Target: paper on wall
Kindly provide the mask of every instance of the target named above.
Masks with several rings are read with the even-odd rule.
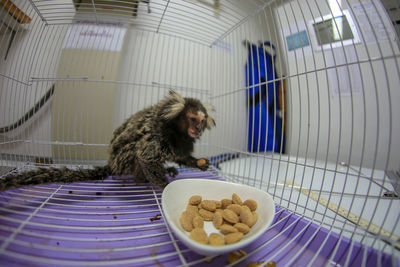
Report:
[[[332,96],[349,96],[352,94],[360,94],[362,91],[362,78],[359,64],[358,63],[357,55],[355,51],[353,46],[346,46],[341,48],[335,48],[331,50],[325,50],[325,55],[327,67],[327,70],[330,86]]]
[[[328,71],[327,69],[332,96],[349,96],[352,94],[360,94],[362,91],[362,74],[361,74],[357,56],[354,46],[346,46],[325,51],[326,60]],[[384,15],[383,6],[377,1],[365,1],[351,6],[351,7],[359,29],[362,32],[361,39],[368,44],[370,43],[383,42],[395,39],[395,35],[386,24],[388,21]]]
[[[63,49],[89,49],[93,50],[114,51],[120,51],[122,48],[124,37],[127,29],[119,26],[101,25],[88,24],[84,24],[75,24],[69,27],[65,36],[63,45]]]
[[[390,23],[384,15],[385,13],[381,4],[379,1],[367,1],[352,5],[352,11],[362,33],[363,38],[366,43],[374,43],[378,42],[387,41],[391,39],[395,41],[395,33],[390,29],[392,28],[388,25],[385,26],[385,23]]]

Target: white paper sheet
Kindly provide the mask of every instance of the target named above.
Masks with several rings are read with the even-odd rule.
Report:
[[[377,1],[367,1],[361,3],[352,5],[353,12],[363,36],[366,43],[374,43],[378,42],[387,41],[395,38],[394,32],[392,31],[390,27],[384,25],[388,22],[386,17],[384,16],[385,12],[381,4]]]
[[[69,27],[65,37],[63,45],[63,49],[88,49],[95,50],[116,51],[120,51],[122,48],[124,37],[126,32],[126,28],[115,26],[104,25],[82,24],[76,24]]]
[[[356,62],[357,62],[357,55],[352,46],[347,46],[343,48],[335,48],[332,50],[326,50],[325,53],[328,70],[327,69],[330,84],[331,88],[331,92],[333,96],[338,96],[340,91],[340,96],[349,96],[352,94],[360,94],[362,91],[362,78],[359,66]]]

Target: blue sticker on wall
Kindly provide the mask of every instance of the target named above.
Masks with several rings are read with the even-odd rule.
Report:
[[[305,30],[288,36],[287,35],[286,39],[289,51],[306,46],[310,45],[309,40],[306,32]]]

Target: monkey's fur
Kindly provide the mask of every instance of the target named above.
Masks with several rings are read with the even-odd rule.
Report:
[[[115,130],[110,145],[109,158],[107,166],[84,169],[71,170],[66,168],[40,168],[30,171],[8,175],[0,179],[0,191],[29,185],[53,183],[68,183],[103,179],[110,175],[133,175],[136,183],[147,182],[162,188],[166,186],[168,182],[166,174],[175,177],[179,172],[173,167],[165,168],[164,163],[168,160],[179,164],[206,170],[209,165],[209,161],[200,166],[195,158],[191,156],[195,140],[200,137],[205,129],[210,129],[215,126],[215,121],[209,113],[213,110],[210,106],[202,104],[199,100],[192,98],[184,98],[174,91],[170,91],[169,96],[157,104],[142,110],[128,118],[120,127]]]

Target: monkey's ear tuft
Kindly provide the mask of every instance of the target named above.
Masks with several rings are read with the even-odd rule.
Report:
[[[208,115],[206,123],[207,123],[206,126],[207,129],[211,129],[211,128],[216,126],[215,120],[214,120],[212,116]]]
[[[215,107],[209,104],[205,103],[203,105],[207,112],[208,113],[215,112]]]
[[[170,120],[178,116],[183,110],[185,106],[185,101],[183,97],[179,94],[172,90],[170,90],[169,93],[170,97],[168,97],[165,101],[163,105],[165,107],[162,109],[162,113],[161,115],[164,119],[169,120]]]
[[[207,129],[211,129],[211,128],[216,126],[215,120],[214,119],[211,115],[210,113],[215,111],[215,107],[211,105],[207,104],[203,104],[203,105],[206,110],[208,115],[206,124],[207,123],[206,127]]]
[[[185,106],[184,104],[177,102],[173,103],[169,103],[171,104],[165,106],[165,108],[162,113],[162,117],[165,119],[169,120],[174,118],[178,116],[183,110]]]
[[[178,101],[179,103],[184,104],[185,104],[185,100],[184,99],[181,95],[176,92],[172,90],[170,90],[169,93],[170,96]]]

